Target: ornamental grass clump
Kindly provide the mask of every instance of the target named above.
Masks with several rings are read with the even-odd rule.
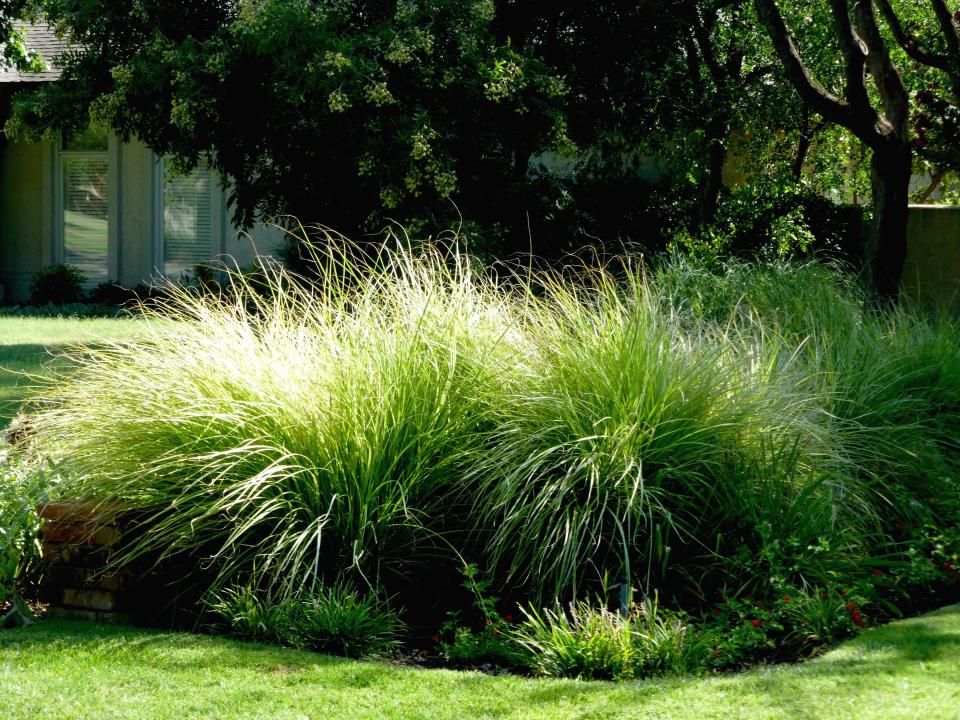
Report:
[[[66,460],[72,476],[62,489],[66,497],[118,501],[141,511],[143,533],[125,549],[119,562],[187,553],[215,571],[212,588],[242,582],[279,596],[317,587],[324,578],[346,573],[370,587],[411,567],[435,550],[444,519],[456,503],[454,489],[495,398],[510,393],[512,356],[523,351],[509,298],[473,274],[466,258],[428,253],[417,257],[406,251],[387,252],[361,267],[331,249],[322,256],[322,281],[309,284],[270,264],[256,290],[241,275],[232,274],[223,293],[211,296],[173,287],[165,304],[146,313],[171,320],[136,341],[104,345],[75,356],[74,366],[53,381],[35,418],[35,449]]]
[[[690,672],[701,668],[708,650],[706,644],[689,625],[683,616],[662,611],[655,596],[629,608],[629,612],[621,613],[583,601],[572,603],[566,608],[557,607],[538,611],[532,608],[525,610],[525,619],[514,632],[514,639],[528,651],[530,667],[539,674],[554,677],[569,677],[587,680],[615,680]]]
[[[741,530],[750,514],[764,513],[780,528],[780,518],[760,507],[768,499],[804,505],[804,511],[833,526],[838,512],[851,516],[833,488],[831,446],[816,418],[816,398],[803,390],[807,379],[797,367],[792,349],[777,339],[745,335],[705,323],[688,323],[664,306],[662,297],[639,269],[628,264],[617,271],[589,271],[574,279],[554,275],[538,276],[539,292],[528,292],[525,319],[531,355],[521,389],[490,409],[494,419],[490,443],[465,476],[465,486],[476,490],[475,515],[495,566],[542,601],[598,591],[600,579],[627,584],[643,582],[645,590],[684,582],[677,574],[698,574],[711,566]],[[783,529],[811,539],[832,529],[822,522],[813,527]],[[807,519],[783,518],[795,526]]]

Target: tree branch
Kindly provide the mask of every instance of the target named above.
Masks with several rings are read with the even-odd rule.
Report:
[[[804,63],[781,15],[775,0],[754,0],[756,12],[766,30],[783,65],[788,78],[804,101],[823,117],[844,127],[851,128],[854,122],[850,105],[827,91],[813,76]]]
[[[884,107],[886,119],[899,140],[906,143],[908,134],[907,125],[909,110],[909,95],[898,70],[892,62],[878,26],[873,6],[873,0],[855,0],[854,5],[854,12],[858,33],[868,48],[865,61],[873,77]]]
[[[715,86],[722,92],[726,85],[726,75],[715,54],[710,40],[709,33],[698,13],[694,12],[693,23],[694,38],[699,49],[700,54],[710,74]]]
[[[900,20],[893,8],[889,0],[876,0],[882,14],[897,44],[907,53],[910,58],[919,63],[945,71],[949,65],[949,58],[945,55],[929,52],[921,48],[916,38],[906,33]]]
[[[953,18],[949,9],[946,4],[945,0],[931,0],[931,4],[945,39],[949,52],[953,59],[954,63],[960,66],[960,37],[953,23]],[[954,67],[952,72],[956,73],[960,72],[960,67]]]
[[[938,188],[946,173],[946,171],[938,170],[931,177],[931,182],[920,197],[915,201],[919,204],[923,204],[927,202]]]
[[[837,36],[845,62],[845,96],[856,114],[864,116],[868,113],[874,113],[867,93],[865,79],[866,52],[861,46],[861,41],[853,29],[850,18],[848,0],[829,0],[837,32]]]

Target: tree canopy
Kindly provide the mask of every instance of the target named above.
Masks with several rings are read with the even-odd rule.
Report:
[[[80,129],[92,120],[108,125],[124,138],[136,136],[182,171],[206,162],[221,175],[240,223],[290,214],[359,237],[397,221],[419,236],[460,224],[494,254],[516,248],[561,253],[597,238],[656,244],[675,233],[766,238],[780,216],[797,217],[805,198],[819,196],[858,204],[871,194],[882,217],[881,189],[871,179],[869,155],[906,144],[897,171],[927,170],[942,190],[958,167],[956,23],[946,0],[815,0],[805,5],[767,0],[654,0],[536,3],[513,0],[171,0],[4,0],[16,13],[41,17],[71,39],[73,49],[59,60],[63,79],[17,96],[5,131],[33,138]]]

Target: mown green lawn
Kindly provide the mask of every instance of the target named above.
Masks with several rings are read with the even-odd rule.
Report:
[[[869,631],[818,659],[801,664],[766,668],[735,675],[641,681],[620,684],[493,677],[475,673],[416,669],[379,662],[355,662],[294,650],[273,648],[212,637],[50,620],[31,627],[0,632],[0,717],[15,720],[119,719],[180,720],[191,718],[289,720],[333,718],[365,719],[370,718],[620,718],[688,720],[821,719],[889,720],[894,718],[931,720],[960,718],[960,605]]]
[[[130,319],[23,318],[0,317],[0,428],[5,427],[29,393],[32,375],[42,374],[50,369],[55,361],[53,354],[67,347],[82,344],[91,344],[108,339],[122,339],[134,337],[144,331],[145,321]]]

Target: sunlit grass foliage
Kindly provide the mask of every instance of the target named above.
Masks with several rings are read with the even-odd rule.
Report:
[[[179,322],[156,325],[144,338],[90,349],[45,389],[32,451],[61,460],[72,475],[61,487],[70,497],[122,502],[140,510],[146,528],[121,559],[180,553],[213,570],[212,586],[251,586],[276,597],[298,595],[344,577],[359,587],[397,587],[437,557],[482,563],[500,591],[546,604],[630,587],[686,602],[754,589],[827,585],[862,572],[863,563],[892,562],[898,550],[889,533],[890,522],[956,518],[960,374],[957,322],[908,308],[875,312],[840,271],[814,264],[752,265],[732,262],[710,269],[677,259],[650,270],[628,258],[604,269],[579,268],[562,273],[519,272],[504,284],[479,271],[460,253],[395,248],[360,262],[349,252],[318,248],[319,281],[305,282],[270,264],[256,281],[236,273],[216,294],[174,289],[165,305],[146,312]]]

